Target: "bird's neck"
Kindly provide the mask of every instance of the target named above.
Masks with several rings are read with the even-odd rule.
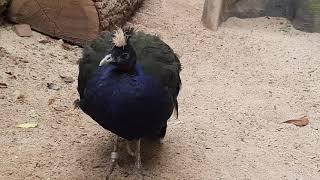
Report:
[[[113,70],[114,68],[114,72],[115,71],[122,74],[122,73],[129,74],[135,74],[139,75],[143,74],[142,68],[140,64],[131,64],[133,65],[123,66],[114,66]]]

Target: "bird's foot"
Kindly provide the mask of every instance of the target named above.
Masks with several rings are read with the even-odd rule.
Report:
[[[110,180],[109,179],[112,174],[114,170],[116,165],[119,158],[119,156],[118,152],[113,151],[111,154],[111,163],[108,174],[107,175],[106,180]]]
[[[135,153],[131,148],[130,143],[129,141],[126,141],[126,148],[129,155],[135,157],[136,154]]]
[[[141,158],[140,148],[141,144],[141,139],[139,139],[138,141],[137,139],[136,146],[136,151],[135,155],[136,159],[136,163],[135,161],[137,175],[138,175],[140,180],[143,180],[144,178],[142,171]]]
[[[137,175],[139,180],[143,180],[144,178],[144,176],[142,172],[142,168],[141,157],[140,151],[141,139],[140,139],[135,142],[135,151],[132,150],[130,144],[130,143],[128,140],[126,143],[126,148],[129,155],[134,157],[135,159],[135,169],[133,173],[133,174]]]
[[[118,149],[118,143],[119,137],[116,136],[115,139],[114,145],[113,152],[111,152],[111,163],[108,174],[107,173],[106,180],[109,180],[111,175],[113,172],[118,161],[119,157],[119,155],[117,151]]]

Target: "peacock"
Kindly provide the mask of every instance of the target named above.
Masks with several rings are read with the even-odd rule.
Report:
[[[181,86],[180,72],[181,70],[181,64],[178,57],[170,47],[157,36],[144,33],[140,31],[136,31],[132,28],[119,28],[112,32],[107,32],[101,35],[85,48],[79,62],[78,88],[77,88],[80,98],[77,103],[81,110],[89,116],[106,130],[110,131],[115,135],[113,152],[111,154],[111,160],[112,164],[108,176],[112,173],[115,163],[118,158],[118,146],[119,136],[129,142],[133,141],[136,147],[134,153],[127,142],[127,149],[129,153],[135,157],[135,163],[136,169],[141,176],[141,160],[140,149],[141,139],[147,137],[161,139],[165,137],[167,126],[167,122],[175,110],[178,117],[178,103],[177,99]]]

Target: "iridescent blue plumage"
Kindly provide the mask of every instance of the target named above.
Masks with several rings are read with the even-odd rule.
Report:
[[[147,136],[159,136],[161,129],[166,127],[166,124],[173,111],[174,105],[174,101],[167,88],[163,88],[159,82],[143,72],[141,65],[137,64],[134,71],[129,74],[124,74],[117,71],[116,67],[112,65],[99,67],[93,76],[88,82],[82,101],[83,110],[97,122],[102,126],[121,137],[129,140],[136,139]]]

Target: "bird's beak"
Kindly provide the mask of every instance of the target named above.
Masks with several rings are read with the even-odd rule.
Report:
[[[106,55],[101,61],[100,60],[99,66],[104,66],[102,65],[109,64],[111,62],[113,62],[113,58],[111,54]]]

